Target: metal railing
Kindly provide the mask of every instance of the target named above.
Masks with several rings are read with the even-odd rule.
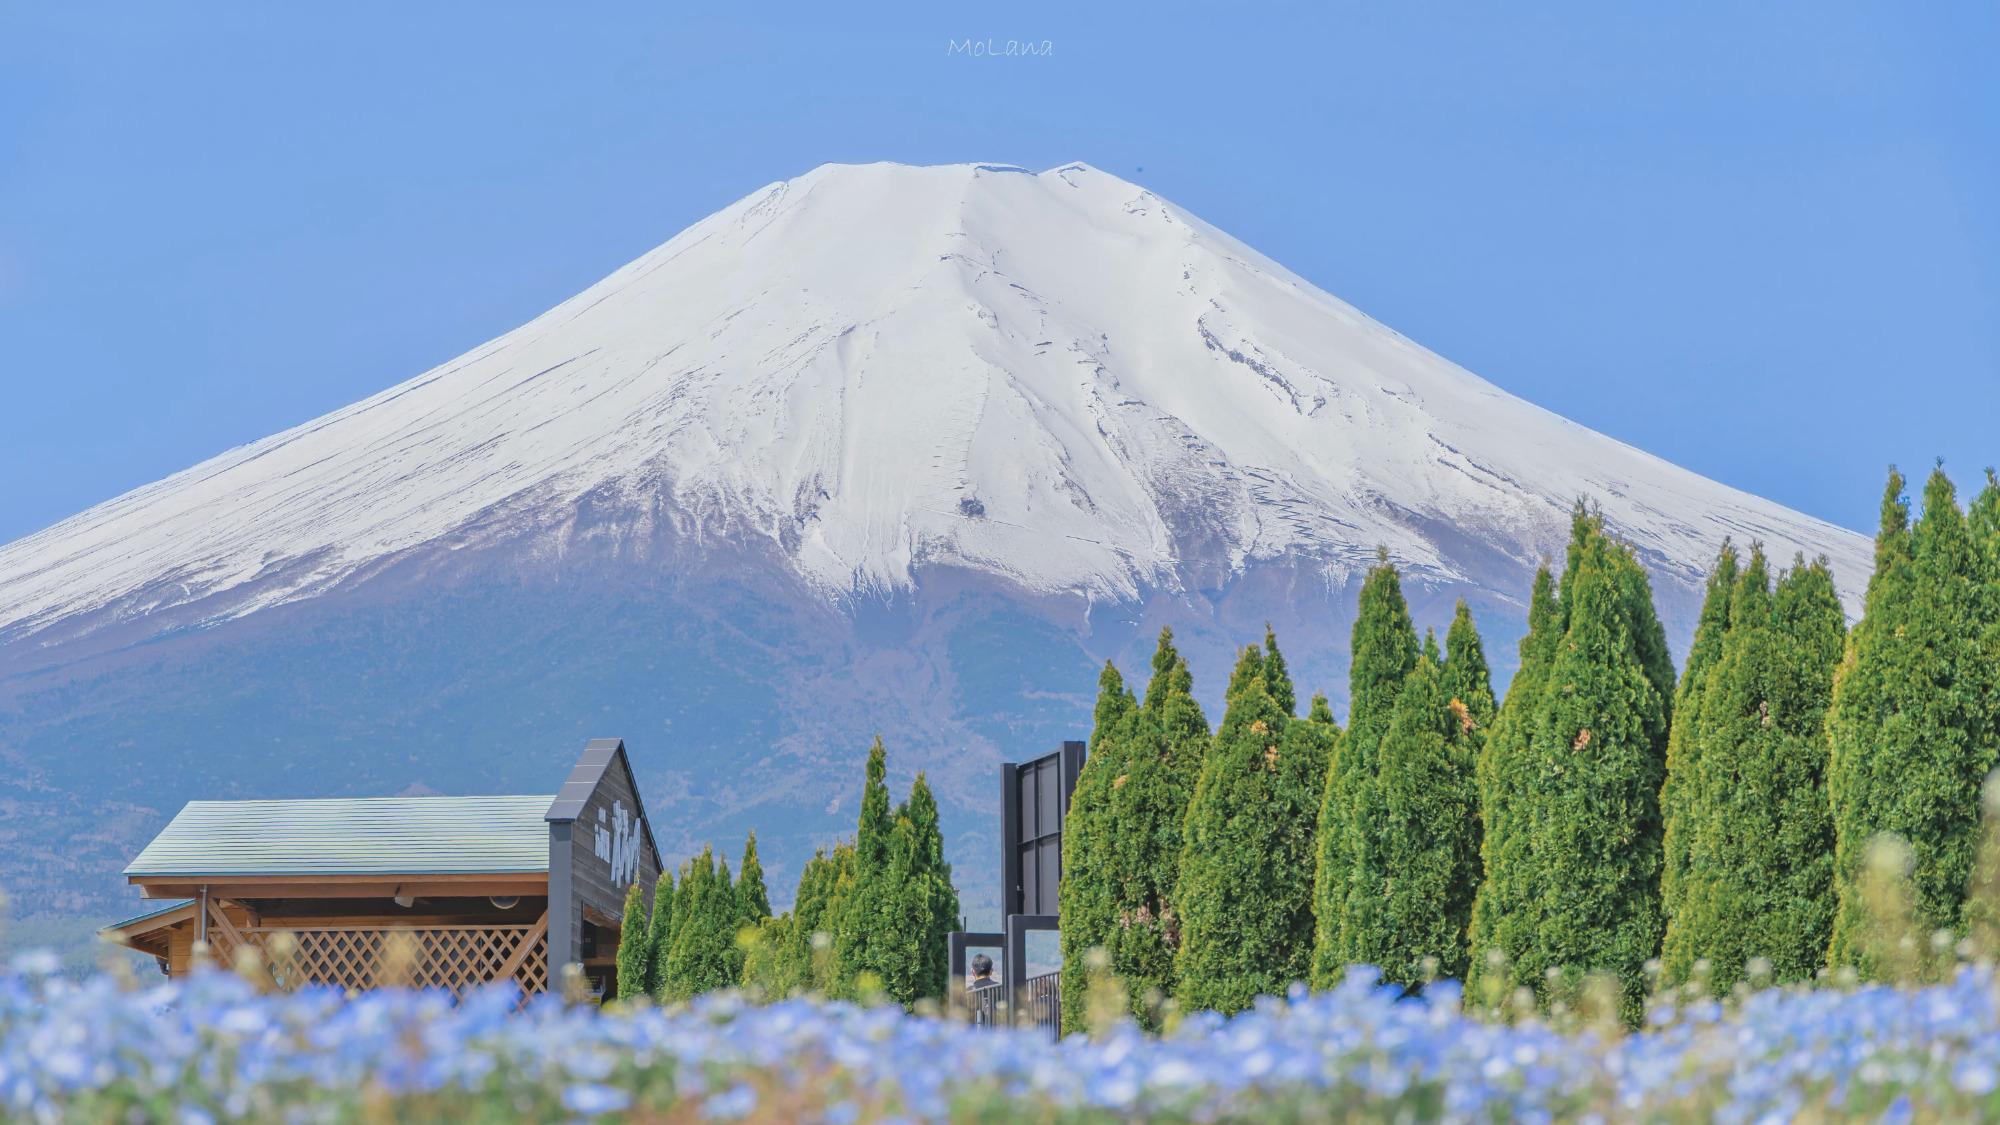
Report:
[[[1060,970],[1029,978],[1023,986],[1024,1006],[1016,1021],[1017,1026],[1033,1026],[1045,1029],[1052,1038],[1060,1038],[1061,1011]]]
[[[992,1027],[1000,1024],[1004,1018],[1003,987],[995,986],[969,990],[964,999],[970,1022],[976,1026]]]
[[[1060,970],[1030,977],[1027,939],[1031,932],[1057,933],[1055,916],[1011,915],[1006,918],[1004,932],[955,931],[948,936],[947,955],[952,974],[949,980],[949,1005],[954,1015],[980,1027],[1040,1027],[1054,1039],[1059,1037],[1061,1022]],[[971,987],[966,975],[973,961],[972,950],[1000,947],[1005,964],[999,983],[980,988]]]

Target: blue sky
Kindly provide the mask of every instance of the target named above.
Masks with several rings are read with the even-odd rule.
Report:
[[[518,324],[738,196],[826,161],[1091,163],[1155,189],[1410,336],[1531,400],[1696,470],[1848,526],[1870,529],[1886,463],[1922,471],[1939,455],[1967,489],[2000,447],[2000,82],[1990,70],[2000,19],[1994,4],[1038,4],[718,5],[658,0],[568,8],[475,3],[308,5],[8,5],[0,10],[0,541],[382,388]],[[1045,57],[967,58],[946,45],[960,39],[1049,43]]]

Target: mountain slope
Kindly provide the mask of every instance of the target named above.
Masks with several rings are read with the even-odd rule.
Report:
[[[1776,555],[1828,553],[1850,599],[1867,573],[1861,538],[1704,479],[1522,402],[1394,333],[1143,189],[1079,164],[1036,175],[992,166],[828,166],[753,193],[519,329],[356,405],[223,455],[0,549],[0,642],[33,637],[38,647],[115,627],[120,643],[317,594],[410,551],[512,540],[559,552],[575,536],[767,543],[797,575],[833,597],[908,588],[924,564],[953,564],[995,574],[1027,591],[1132,600],[1148,589],[1216,588],[1257,560],[1311,557],[1335,585],[1383,544],[1401,563],[1444,581],[1483,582],[1559,547],[1571,502],[1588,494],[1670,583],[1692,584],[1724,535],[1763,540]]]
[[[664,850],[676,855],[756,829],[778,898],[811,848],[853,824],[861,758],[875,733],[887,738],[896,785],[923,768],[940,797],[958,883],[975,922],[996,902],[994,766],[1085,735],[1098,666],[1107,658],[1140,675],[1159,627],[1172,626],[1212,716],[1235,647],[1275,623],[1297,682],[1342,704],[1356,578],[1384,545],[1400,563],[1418,623],[1442,627],[1467,598],[1504,677],[1536,560],[1562,553],[1573,502],[1587,495],[1643,554],[1677,643],[1696,614],[1701,574],[1725,535],[1829,558],[1851,608],[1871,562],[1866,539],[1689,473],[1521,401],[1412,343],[1141,188],[1078,164],[1055,168],[829,166],[751,194],[512,333],[355,405],[200,464],[0,549],[0,881],[13,901],[11,935],[74,933],[123,909],[117,870],[187,798],[544,791],[591,736],[626,737]]]

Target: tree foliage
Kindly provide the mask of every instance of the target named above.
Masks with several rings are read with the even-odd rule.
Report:
[[[1980,783],[2000,756],[2000,580],[1990,545],[1991,508],[1976,500],[1973,522],[1960,511],[1952,484],[1940,468],[1927,480],[1921,517],[1912,527],[1901,476],[1892,470],[1883,499],[1875,571],[1869,582],[1863,615],[1849,639],[1835,682],[1828,725],[1831,747],[1828,782],[1835,832],[1834,878],[1838,901],[1829,959],[1873,975],[1879,968],[1871,951],[1861,885],[1864,854],[1871,839],[1882,832],[1900,835],[1909,845],[1911,909],[1923,929],[1958,929],[1979,836]]]
[[[1441,648],[1433,631],[1419,640],[1395,569],[1384,556],[1363,581],[1352,637],[1349,728],[1342,733],[1323,694],[1311,698],[1305,717],[1273,629],[1237,654],[1220,727],[1211,731],[1170,630],[1161,631],[1142,700],[1109,662],[1101,671],[1088,757],[1064,824],[1062,1023],[1074,1031],[1103,994],[1092,975],[1104,964],[1139,1023],[1157,1028],[1169,996],[1183,1008],[1236,1011],[1303,978],[1329,985],[1349,963],[1372,962],[1395,984],[1464,975],[1474,995],[1494,999],[1521,985],[1559,994],[1587,971],[1609,971],[1623,981],[1623,1013],[1636,1016],[1643,967],[1658,954],[1671,982],[1707,963],[1710,987],[1726,991],[1763,957],[1778,981],[1809,980],[1828,959],[1876,974],[1896,948],[1871,921],[1862,854],[1883,833],[1900,837],[1912,868],[1906,920],[1918,930],[2000,927],[1966,900],[1969,879],[2000,887],[2000,842],[1978,861],[1981,782],[2000,759],[2000,478],[1962,510],[1943,472],[1931,475],[1916,522],[1892,470],[1862,621],[1850,634],[1827,562],[1798,559],[1775,582],[1761,546],[1720,548],[1682,676],[1676,680],[1644,567],[1580,501],[1560,573],[1536,572],[1517,674],[1499,706],[1472,612],[1460,602]],[[753,834],[737,880],[707,851],[658,883],[649,920],[640,891],[628,895],[618,971],[676,1000],[738,979],[759,995],[884,996],[910,1006],[947,988],[946,933],[961,926],[935,798],[919,773],[905,802],[891,806],[880,739],[870,750],[855,834],[805,864],[793,910],[772,918]]]
[[[1474,906],[1469,970],[1477,991],[1489,995],[1520,984],[1542,987],[1551,972],[1613,971],[1624,981],[1627,1014],[1635,1013],[1643,966],[1658,950],[1662,927],[1659,894],[1663,835],[1660,805],[1674,677],[1646,575],[1630,548],[1609,538],[1598,515],[1579,502],[1560,583],[1543,570],[1536,577],[1520,668],[1481,755],[1478,775],[1484,824],[1482,884]]]
[[[1726,538],[1706,583],[1704,598],[1684,670],[1676,689],[1673,720],[1669,732],[1665,778],[1661,796],[1663,823],[1662,911],[1666,926],[1662,959],[1669,980],[1684,980],[1696,956],[1684,940],[1688,929],[1675,923],[1684,914],[1682,883],[1695,830],[1687,807],[1698,763],[1699,741],[1694,734],[1701,714],[1701,695],[1707,685],[1710,671],[1720,660],[1731,617],[1731,604],[1737,582],[1739,562],[1735,546]]]
[[[1308,968],[1312,923],[1311,857],[1317,783],[1324,775],[1332,730],[1323,724],[1290,720],[1266,678],[1271,663],[1262,649],[1245,648],[1233,673],[1224,718],[1210,745],[1188,809],[1176,902],[1181,916],[1181,943],[1177,955],[1178,998],[1184,1006],[1232,1012],[1246,1008],[1257,995],[1281,992]],[[1289,680],[1279,679],[1278,692],[1290,691]]]
[[[1465,713],[1456,716],[1472,742],[1475,760],[1489,733],[1498,711],[1492,685],[1490,669],[1476,625],[1468,605],[1461,599],[1457,604],[1446,638],[1446,661],[1443,668],[1444,686],[1448,701],[1456,701]]]
[[[1063,1020],[1066,1031],[1082,1027],[1092,978],[1087,955],[1095,947],[1108,954],[1108,971],[1127,992],[1129,1013],[1144,1026],[1158,1026],[1161,1001],[1172,991],[1181,922],[1173,901],[1182,857],[1187,808],[1212,734],[1199,704],[1194,700],[1192,675],[1173,644],[1171,629],[1161,630],[1143,704],[1135,704],[1109,666],[1102,680],[1091,751],[1065,823],[1063,925]],[[1092,850],[1081,866],[1077,864],[1073,840]],[[1266,655],[1275,655],[1281,678],[1284,664],[1268,634]],[[1094,901],[1085,895],[1085,878],[1095,880]],[[1081,925],[1071,920],[1078,913],[1091,920]]]
[[[666,982],[669,961],[672,951],[673,924],[677,902],[677,889],[674,873],[664,869],[654,886],[649,925],[647,973],[643,987],[647,993],[656,996],[661,994]]]
[[[617,977],[614,993],[621,998],[645,994],[647,981],[651,973],[652,951],[648,918],[641,881],[635,880],[628,888],[623,908],[619,940],[615,956]]]
[[[895,906],[889,915],[891,930],[879,945],[895,954],[877,969],[885,992],[893,1000],[908,1007],[925,998],[942,998],[947,984],[948,935],[959,927],[957,894],[951,880],[951,868],[945,861],[937,805],[923,772],[915,777],[909,797],[896,811],[896,822],[892,837],[888,890]]]
[[[745,952],[741,982],[748,995],[761,1000],[783,999],[807,991],[801,967],[806,963],[792,958],[794,917],[790,912],[762,919],[750,932]]]
[[[1386,981],[1413,987],[1440,974],[1462,980],[1467,962],[1466,933],[1479,871],[1478,803],[1474,774],[1478,728],[1470,706],[1447,690],[1448,669],[1426,650],[1399,690],[1379,748],[1379,767],[1374,777],[1364,780],[1353,877],[1342,933],[1348,960],[1379,966]]]
[[[1653,613],[1648,580],[1629,547],[1609,539],[1595,513],[1578,512],[1572,569],[1563,580],[1566,626],[1535,710],[1520,808],[1529,826],[1528,862],[1536,895],[1527,943],[1515,956],[1537,978],[1549,970],[1615,972],[1625,981],[1629,1008],[1637,1003],[1644,963],[1656,954],[1661,936],[1659,885],[1662,851],[1659,793],[1663,779],[1672,672],[1662,672],[1663,634]]]
[[[792,911],[770,918],[754,834],[746,843],[743,874],[730,889],[723,871],[736,978],[758,995],[777,998],[805,992],[851,1000],[883,996],[906,1005],[944,995],[948,934],[960,927],[958,898],[945,857],[938,807],[925,777],[919,773],[905,802],[890,809],[886,777],[886,752],[878,738],[869,753],[855,839],[817,850],[802,869]]]
[[[737,908],[726,863],[718,865],[711,849],[707,847],[685,866],[676,897],[672,941],[660,994],[661,1000],[684,1001],[706,992],[735,984],[741,970],[735,955]]]
[[[832,996],[839,986],[839,973],[835,959],[833,929],[840,923],[840,888],[853,882],[854,850],[852,842],[840,842],[830,852],[819,848],[802,869],[790,922],[782,934],[789,955],[774,976],[785,987],[784,996],[798,989]]]
[[[1374,814],[1361,806],[1371,799],[1368,785],[1378,769],[1378,751],[1392,715],[1395,699],[1419,659],[1419,645],[1396,571],[1383,551],[1363,582],[1352,637],[1348,727],[1334,744],[1316,815],[1313,907],[1316,921],[1309,977],[1315,987],[1330,987],[1353,959],[1354,950],[1344,933],[1347,909],[1356,881],[1364,819]]]
[[[1681,910],[1670,919],[1664,945],[1669,973],[1686,973],[1696,958],[1709,961],[1711,989],[1724,992],[1740,979],[1752,957],[1766,958],[1777,981],[1809,980],[1822,964],[1832,919],[1832,828],[1826,788],[1826,717],[1845,632],[1844,616],[1827,566],[1799,559],[1771,592],[1767,564],[1759,546],[1735,581],[1727,633],[1699,694],[1699,716],[1676,715],[1676,729],[1691,728],[1692,772],[1684,797],[1688,845]]]
[[[895,825],[886,780],[886,751],[878,735],[869,752],[865,768],[863,792],[853,849],[853,861],[835,891],[838,908],[833,927],[834,961],[838,974],[834,992],[843,997],[855,996],[864,986],[863,976],[879,985],[882,969],[898,954],[884,943],[893,931],[891,915],[895,905],[887,891],[890,882],[891,840]]]
[[[755,927],[772,915],[761,862],[757,847],[756,835],[753,830],[747,836],[741,864],[736,881],[737,919],[740,927]]]
[[[1119,888],[1114,868],[1115,829],[1111,801],[1114,785],[1125,783],[1127,747],[1135,737],[1134,723],[1139,707],[1115,666],[1107,660],[1102,669],[1085,760],[1063,821],[1062,872],[1057,901],[1061,918],[1061,1020],[1065,1032],[1081,1028],[1092,978],[1087,963],[1089,951],[1110,945],[1118,907]]]
[[[1173,992],[1174,958],[1180,944],[1181,921],[1173,899],[1180,875],[1187,811],[1212,734],[1202,709],[1194,698],[1191,672],[1172,643],[1171,630],[1162,630],[1152,664],[1153,672],[1142,711],[1135,717],[1122,785],[1114,781],[1110,797],[1117,912],[1107,945],[1111,971],[1127,990],[1131,1015],[1144,1027],[1158,1027],[1161,1001]]]

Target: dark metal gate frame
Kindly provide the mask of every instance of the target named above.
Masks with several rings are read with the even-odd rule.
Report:
[[[1004,984],[1013,1002],[1013,1026],[1041,1026],[1054,1038],[1060,1038],[1060,971],[1048,973],[1031,978],[1027,974],[1027,937],[1035,931],[1058,932],[1058,915],[1014,914],[1006,918],[1005,940],[1006,976]]]
[[[1002,1026],[1045,1028],[1052,1039],[1060,1036],[1060,971],[1028,977],[1027,937],[1033,932],[1059,932],[1055,888],[1045,887],[1037,872],[1035,901],[1029,902],[1022,860],[1024,846],[1037,843],[1037,851],[1055,839],[1058,885],[1061,865],[1060,840],[1070,801],[1087,753],[1084,742],[1066,740],[1056,752],[1024,762],[1001,765],[1002,932],[953,932],[948,939],[950,1005],[976,1021]],[[1022,831],[1021,771],[1045,769],[1056,771],[1055,827],[1046,832],[1039,816],[1030,834]],[[966,990],[966,953],[975,946],[1002,948],[1002,986],[975,996]],[[1034,797],[1039,812],[1043,795],[1038,787]]]
[[[996,987],[975,992],[968,989],[967,954],[971,948],[996,948],[1002,951],[1001,963],[1002,985],[1005,981],[1006,937],[1005,933],[960,931],[948,934],[949,1005],[953,1010],[961,1012],[973,1023],[983,1026],[1003,1025],[1011,1015],[1011,1007],[1005,1003],[1005,987]]]

